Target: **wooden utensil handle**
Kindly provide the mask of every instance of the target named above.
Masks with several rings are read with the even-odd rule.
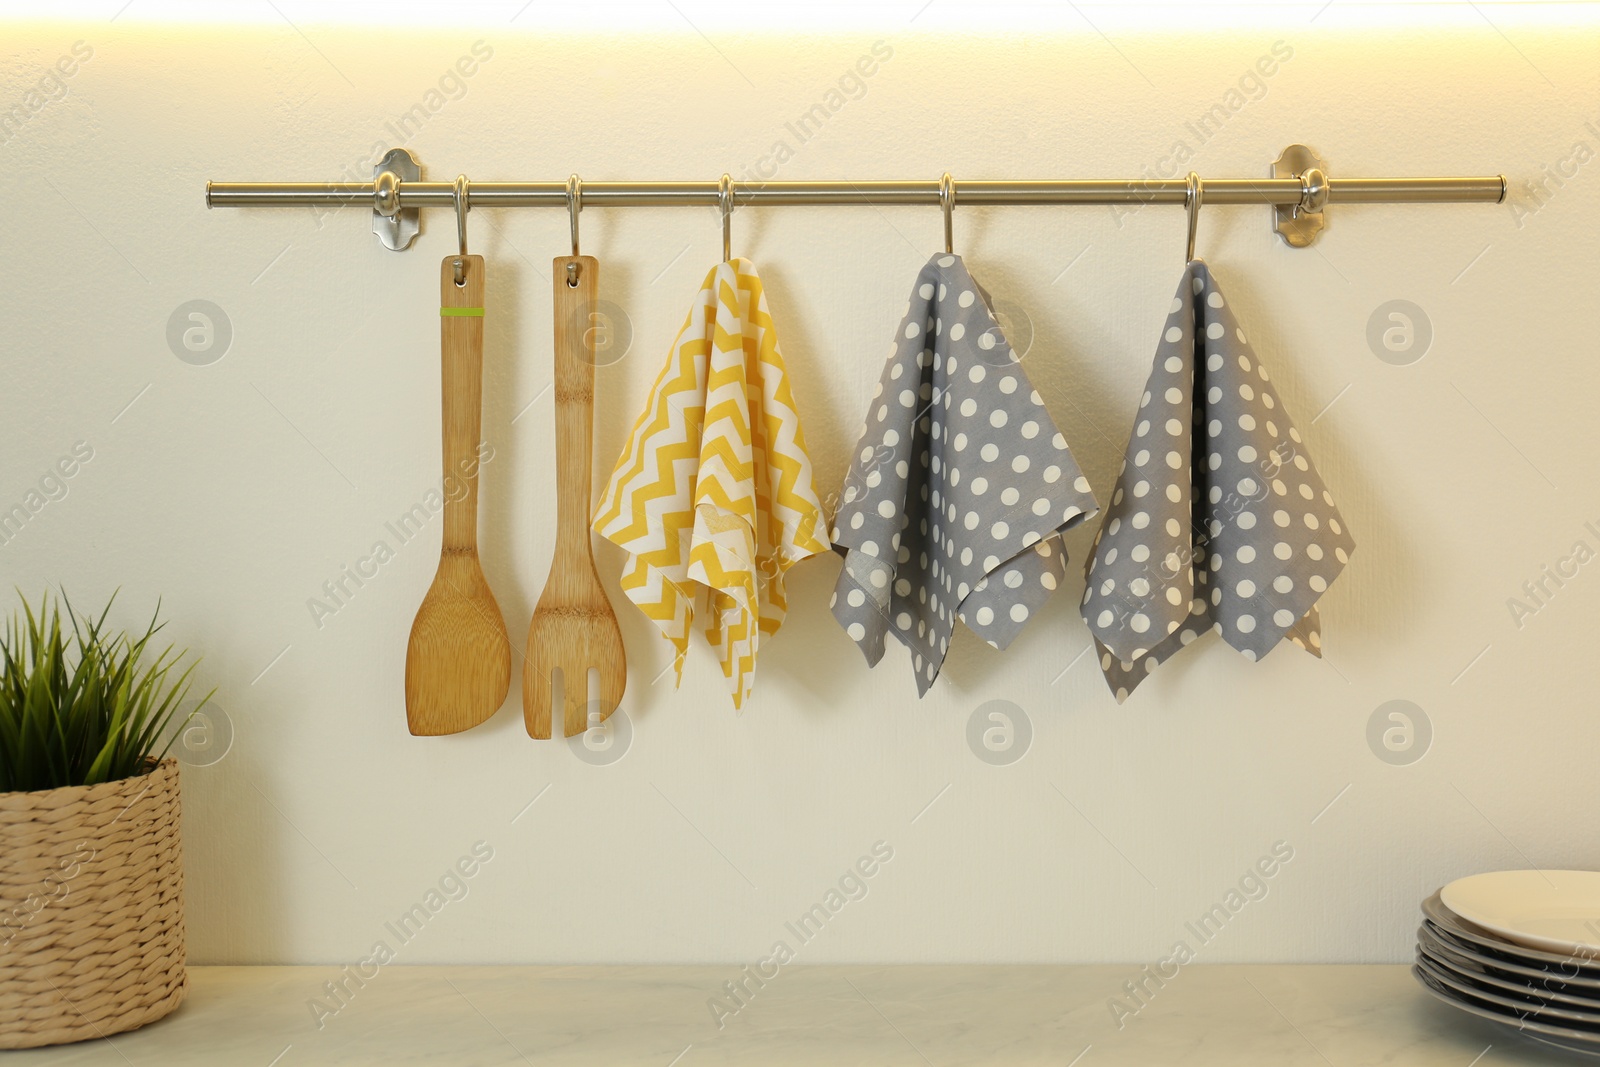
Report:
[[[554,338],[554,372],[558,519],[557,552],[581,552],[584,559],[592,559],[590,529],[595,333],[592,317],[596,312],[597,261],[590,256],[555,257],[552,267]],[[569,284],[568,264],[577,264],[576,285]]]
[[[446,552],[476,549],[478,477],[482,393],[484,262],[481,256],[448,256],[442,262],[440,299],[441,329],[443,460],[445,483],[443,546]],[[463,266],[463,285],[455,283],[455,265],[459,260]]]

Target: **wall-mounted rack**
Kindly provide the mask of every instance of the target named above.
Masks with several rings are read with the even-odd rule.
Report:
[[[884,204],[1043,205],[1188,204],[1193,186],[1186,179],[1018,180],[911,180],[730,182],[723,181],[559,181],[537,182],[474,181],[467,184],[465,207],[573,207],[574,188],[580,189],[581,207],[720,206],[731,189],[731,206]],[[1304,145],[1291,145],[1271,165],[1268,178],[1204,179],[1203,198],[1205,205],[1265,204],[1273,208],[1273,228],[1290,247],[1309,247],[1323,226],[1325,209],[1332,203],[1502,203],[1506,194],[1506,176],[1349,178],[1329,177],[1325,162]],[[421,167],[406,149],[391,149],[375,167],[371,183],[207,183],[207,207],[372,205],[374,233],[392,250],[407,249],[420,230],[419,208],[457,206],[456,183],[422,180]]]

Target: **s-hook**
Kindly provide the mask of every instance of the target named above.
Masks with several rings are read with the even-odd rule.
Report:
[[[731,262],[731,216],[734,205],[734,186],[730,175],[724,172],[719,181],[719,206],[721,214],[723,255],[724,262]]]
[[[939,198],[943,214],[945,251],[948,255],[953,253],[953,209],[956,197],[955,183],[950,173],[946,172],[940,177]]]
[[[1204,191],[1204,183],[1196,172],[1190,171],[1187,176],[1187,187],[1185,200],[1187,215],[1187,230],[1186,263],[1194,261],[1198,218],[1203,203]]]
[[[453,264],[454,282],[458,287],[465,285],[465,266],[464,257],[468,255],[466,215],[470,209],[469,196],[469,183],[467,177],[463,174],[454,179],[453,196],[457,222],[459,253]]]
[[[576,260],[580,254],[579,239],[579,215],[582,209],[582,198],[581,181],[577,173],[570,175],[567,181],[566,192],[569,213],[573,262],[569,262],[566,267],[567,283],[570,288],[577,288],[581,267]]]

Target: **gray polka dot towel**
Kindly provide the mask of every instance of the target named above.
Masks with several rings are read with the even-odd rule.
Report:
[[[1064,579],[1066,559],[1058,534],[1096,514],[1098,507],[1082,474],[1001,330],[988,297],[956,255],[938,254],[922,268],[863,426],[832,530],[834,546],[846,559],[831,602],[834,615],[873,666],[880,662],[890,632],[910,649],[920,697],[931,687],[944,660],[957,618],[996,648],[1005,648]]]
[[[1096,639],[1102,669],[1120,704],[1157,665],[1210,629],[1249,659],[1258,660],[1285,638],[1319,656],[1321,643],[1316,603],[1347,562],[1354,543],[1266,374],[1203,261],[1190,262],[1169,313],[1112,500],[1088,563],[1082,613]]]

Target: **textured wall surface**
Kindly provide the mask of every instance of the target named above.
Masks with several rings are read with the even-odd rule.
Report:
[[[0,33],[0,248],[0,504],[41,503],[0,545],[3,581],[36,595],[48,582],[91,604],[121,587],[116,618],[133,625],[162,598],[173,639],[200,654],[232,745],[189,754],[184,781],[191,940],[195,962],[358,962],[382,940],[403,961],[758,961],[785,940],[801,961],[1157,961],[1184,939],[1201,960],[1398,961],[1408,957],[1417,901],[1447,879],[1488,868],[1600,865],[1590,824],[1600,540],[1596,235],[1600,233],[1597,32],[1583,9],[1421,7],[1387,20],[1360,6],[1292,7],[1227,18],[1056,14],[1046,31],[993,27],[955,5],[864,15],[821,30],[740,32],[691,4],[627,37],[547,25],[539,9],[465,8],[448,24],[351,29],[300,3],[211,26],[166,20],[135,5],[76,22],[8,22]],[[615,588],[618,554],[597,549],[630,651],[626,751],[609,764],[524,736],[518,686],[492,721],[459,737],[415,740],[406,733],[401,679],[408,627],[437,562],[439,519],[405,541],[387,527],[439,483],[437,275],[456,238],[449,214],[429,212],[415,248],[395,255],[370,236],[367,210],[205,210],[204,181],[368,179],[374,151],[404,142],[434,178],[827,178],[1256,175],[1294,141],[1317,147],[1335,175],[1509,174],[1506,205],[1337,207],[1314,250],[1286,249],[1256,206],[1206,209],[1198,240],[1349,520],[1359,550],[1323,603],[1325,660],[1286,647],[1253,665],[1209,637],[1164,667],[1119,708],[1098,673],[1077,608],[1092,523],[1071,534],[1072,578],[1005,654],[961,633],[936,688],[920,702],[902,649],[871,672],[826,609],[838,561],[818,558],[791,572],[789,622],[762,650],[753,701],[739,717],[702,641],[674,692],[666,645]],[[1105,502],[1181,268],[1182,212],[1097,208],[957,209],[957,248],[1009,316],[1029,372]],[[761,267],[824,495],[838,487],[911,282],[943,237],[936,209],[741,210],[733,247]],[[487,573],[520,649],[554,538],[549,260],[567,249],[562,212],[482,209],[469,222],[490,277],[481,540]],[[586,211],[582,239],[634,334],[628,354],[597,373],[597,479],[607,474],[700,280],[721,253],[714,210]],[[967,741],[974,711],[999,699],[1017,709],[1012,763],[984,761]],[[219,307],[232,336],[195,352],[169,343],[169,320],[193,299]],[[877,846],[878,861],[810,941],[787,929]],[[1369,343],[1369,323],[1390,300],[1411,301],[1412,342]],[[393,556],[340,604],[322,591],[382,541]],[[1209,941],[1186,927],[1245,880],[1234,915]],[[420,902],[429,920],[404,940],[386,926]],[[816,104],[835,105],[805,138],[791,125]],[[64,480],[48,476],[75,448],[93,453]],[[884,54],[869,77],[845,77],[876,45]],[[1410,701],[1407,725],[1380,706]]]

